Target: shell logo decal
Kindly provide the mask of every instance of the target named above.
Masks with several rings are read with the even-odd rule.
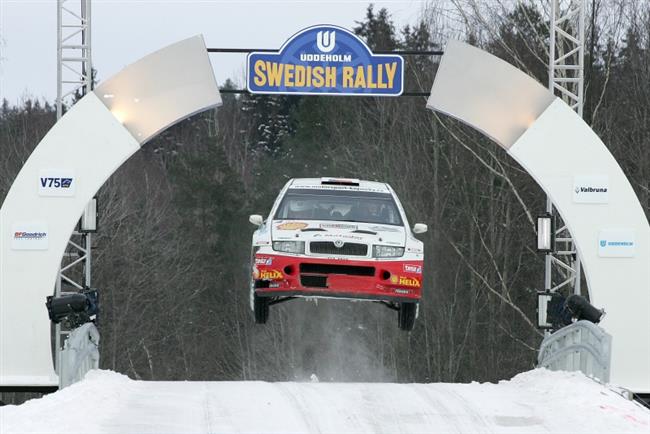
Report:
[[[276,229],[281,230],[298,230],[303,229],[308,227],[308,224],[303,222],[286,222],[288,223],[283,223],[277,226],[276,225]]]

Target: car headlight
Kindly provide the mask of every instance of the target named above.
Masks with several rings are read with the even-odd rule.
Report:
[[[373,257],[378,258],[395,257],[399,257],[403,256],[404,252],[404,248],[402,247],[387,246],[375,245],[373,248]]]
[[[298,254],[304,254],[305,250],[305,243],[302,241],[274,241],[272,245],[273,246],[273,250],[282,252]]]

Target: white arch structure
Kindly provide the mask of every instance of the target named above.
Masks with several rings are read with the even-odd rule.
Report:
[[[148,140],[167,127],[198,112],[222,104],[202,37],[197,36],[162,49],[129,66],[82,99],[56,124],[39,144],[16,178],[0,211],[0,386],[56,386],[58,382],[52,363],[49,322],[44,305],[45,297],[51,294],[66,244],[85,206],[114,171]],[[481,131],[496,141],[527,170],[550,196],[570,229],[583,260],[592,301],[609,312],[602,325],[614,336],[611,381],[638,392],[650,392],[650,228],[631,186],[609,151],[588,126],[565,104],[532,79],[508,64],[471,46],[451,41],[441,62],[427,106],[455,117]],[[573,195],[574,183],[605,179],[609,190],[607,203],[577,203]],[[633,238],[634,248],[598,248],[602,234]],[[58,176],[72,178],[72,184],[65,190],[40,186],[40,178]]]
[[[605,145],[584,121],[566,104],[533,79],[506,62],[479,49],[457,41],[449,41],[436,75],[427,107],[454,117],[480,131],[501,145],[537,182],[552,200],[571,233],[582,261],[592,303],[607,310],[601,326],[613,336],[612,351],[611,382],[640,393],[650,393],[650,226],[638,199],[624,173]],[[595,188],[608,188],[606,193],[574,192],[590,184]]]
[[[86,205],[110,176],[147,141],[166,128],[198,112],[221,105],[221,99],[202,36],[197,36],[179,42],[151,54],[132,64],[100,85],[71,108],[52,128],[38,145],[18,174],[0,210],[0,386],[57,386],[58,379],[53,369],[50,336],[50,323],[44,303],[46,296],[51,295],[66,245]],[[68,187],[41,186],[41,178],[67,178],[72,180]]]

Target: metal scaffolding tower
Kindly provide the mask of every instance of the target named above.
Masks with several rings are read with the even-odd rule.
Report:
[[[92,90],[93,85],[91,51],[91,0],[57,0],[57,97],[56,101],[57,121],[63,114],[65,107],[73,104],[78,99]],[[89,288],[91,284],[91,270],[92,244],[91,233],[87,231],[81,231],[81,224],[73,233],[63,258],[59,276],[56,282],[55,296],[59,296],[68,292],[75,292]],[[61,325],[57,323],[55,333],[55,369],[60,374],[62,346],[70,330],[62,330]],[[70,291],[62,291],[63,284],[70,287]],[[90,203],[89,208],[95,207],[95,203]]]
[[[62,115],[66,101],[77,96],[82,96],[91,90],[92,84],[91,37],[91,27],[90,16],[91,0],[57,0],[57,98],[56,102],[57,110],[57,121]]]
[[[584,65],[585,19],[585,0],[551,0],[549,67],[549,89],[560,97],[568,104],[582,117],[583,113]],[[545,291],[554,292],[567,285],[573,285],[573,292],[579,295],[581,291],[581,265],[579,256],[566,225],[560,224],[556,232],[556,241],[562,247],[553,253],[547,253],[545,259]],[[553,270],[555,266],[562,281],[553,287]],[[547,196],[546,212],[550,214],[554,214],[553,204]]]

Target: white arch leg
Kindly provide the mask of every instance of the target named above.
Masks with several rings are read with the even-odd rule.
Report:
[[[538,83],[511,65],[477,48],[452,40],[447,47],[433,85],[427,107],[448,114],[479,130],[497,142],[528,171],[550,197],[569,228],[582,260],[592,302],[606,309],[607,315],[601,325],[613,336],[611,381],[636,392],[650,392],[650,227],[636,195],[625,175],[605,145],[583,120],[563,102]],[[588,203],[574,198],[575,184],[586,179],[605,179],[608,187],[608,201],[601,203]],[[634,247],[599,246],[607,237],[618,237],[617,242],[633,243]]]
[[[36,148],[17,176],[0,210],[0,386],[49,386],[59,384],[53,369],[50,338],[50,324],[45,306],[45,298],[52,293],[64,250],[72,232],[86,205],[115,170],[153,136],[173,124],[197,112],[220,105],[221,100],[202,37],[197,36],[172,45],[154,53],[129,66],[79,101],[48,133]],[[40,187],[41,177],[62,176],[73,179],[69,188]]]

